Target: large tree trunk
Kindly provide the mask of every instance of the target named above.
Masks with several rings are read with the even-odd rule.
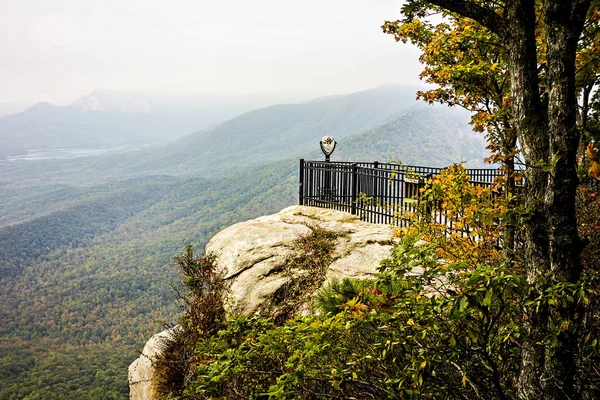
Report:
[[[575,68],[576,47],[591,0],[543,0],[543,22],[546,33],[547,84],[543,90],[539,86],[535,31],[536,25],[535,0],[505,0],[503,17],[496,13],[496,7],[486,7],[487,3],[467,0],[425,0],[428,2],[477,21],[503,38],[508,55],[514,123],[527,166],[526,173],[525,214],[523,219],[524,239],[523,253],[520,257],[525,266],[531,285],[537,285],[540,276],[570,283],[576,282],[582,273],[579,258],[580,247],[575,216],[575,198],[577,182],[576,167],[576,156],[579,139],[576,123]],[[524,310],[524,326],[529,335],[523,347],[521,368],[517,391],[521,399],[572,399],[577,397],[574,388],[575,365],[574,361],[577,329],[576,304],[564,307],[556,306]],[[563,328],[558,339],[558,347],[536,345],[557,327]],[[540,99],[540,91],[544,91],[544,101]]]
[[[534,282],[540,274],[550,269],[546,194],[548,175],[540,166],[548,162],[549,146],[546,112],[540,99],[535,38],[535,5],[533,0],[508,0],[506,6],[506,19],[511,22],[505,28],[510,31],[503,34],[508,55],[511,78],[511,94],[515,128],[522,146],[524,158],[527,166],[524,203],[527,214],[523,226],[524,243],[521,261],[525,263],[529,281]],[[544,366],[544,355],[535,344],[539,337],[539,327],[547,324],[547,311],[543,309],[536,312],[532,308],[524,311],[524,327],[530,338],[523,344],[521,370],[518,382],[518,397],[525,399],[541,398],[541,386],[539,382]]]
[[[575,215],[575,197],[577,184],[576,157],[579,138],[576,123],[575,65],[576,45],[582,28],[587,5],[576,2],[547,0],[544,4],[544,18],[547,42],[547,75],[545,104],[539,104],[539,86],[537,80],[537,62],[535,58],[534,4],[532,0],[507,1],[507,19],[511,21],[510,30],[505,35],[511,70],[512,96],[516,128],[523,147],[525,160],[528,166],[525,202],[526,212],[524,227],[525,243],[523,258],[531,284],[535,284],[539,276],[553,274],[553,279],[573,283],[579,279],[581,272],[579,257],[580,248]],[[526,310],[525,327],[530,337],[523,347],[521,370],[518,383],[518,396],[525,399],[551,398],[556,399],[571,399],[575,397],[574,380],[577,325],[575,303],[564,306],[541,307],[538,311]],[[561,330],[558,339],[558,346],[541,348],[534,344],[559,327],[564,321],[569,328]]]
[[[577,104],[575,82],[575,60],[578,40],[582,30],[589,2],[545,0],[544,11],[546,29],[547,63],[548,111],[551,163],[547,193],[549,207],[548,224],[551,271],[556,280],[572,283],[579,281],[581,273],[581,266],[579,255],[581,249],[577,229],[575,206],[575,197],[578,183],[576,157],[579,140],[579,131],[576,125]],[[573,302],[565,307],[558,306],[550,308],[549,330],[560,330],[557,347],[547,347],[544,373],[541,380],[545,394],[554,398],[574,399],[575,356],[579,321],[576,316],[578,306]],[[562,323],[567,323],[568,329],[561,329]]]
[[[505,194],[508,208],[513,208],[516,194],[515,165],[515,154],[517,147],[517,140],[516,133],[512,126],[512,121],[504,121],[505,131],[507,135],[502,141],[503,162],[505,173]],[[504,232],[503,243],[504,256],[508,265],[514,265],[516,244],[516,236],[517,218],[511,215]]]

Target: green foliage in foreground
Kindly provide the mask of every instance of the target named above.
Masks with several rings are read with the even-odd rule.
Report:
[[[282,323],[263,317],[232,317],[218,333],[195,342],[192,369],[182,390],[168,396],[183,399],[312,399],[316,398],[363,399],[516,399],[522,346],[533,345],[536,352],[559,351],[560,338],[567,330],[577,329],[577,369],[573,372],[578,398],[593,399],[600,395],[600,375],[595,367],[600,361],[598,337],[600,333],[597,258],[600,241],[593,227],[584,256],[586,272],[578,284],[570,284],[551,276],[540,277],[532,286],[518,263],[507,264],[501,257],[483,255],[476,259],[445,261],[439,257],[445,250],[435,241],[422,247],[417,234],[402,236],[382,265],[376,280],[335,282],[317,294],[315,303],[323,314],[292,319]],[[549,305],[574,304],[578,306],[577,325],[565,319],[551,329],[540,330],[523,322],[526,309],[535,310],[534,315],[542,316]],[[498,221],[490,220],[489,229],[497,226]],[[598,204],[595,196],[591,196],[591,204]]]
[[[521,342],[527,333],[518,325],[524,305],[540,307],[554,301],[575,301],[583,305],[596,295],[594,291],[552,283],[542,290],[530,287],[524,277],[509,273],[502,267],[483,266],[466,272],[460,264],[444,266],[444,275],[453,277],[444,282],[439,267],[413,277],[404,275],[412,268],[434,258],[434,249],[414,247],[414,239],[406,238],[398,246],[393,257],[384,264],[379,281],[344,281],[326,290],[329,309],[337,303],[337,313],[293,319],[278,327],[271,319],[238,317],[230,319],[226,327],[217,334],[196,344],[196,378],[189,383],[180,398],[193,399],[375,398],[379,399],[410,398],[448,399],[465,398],[515,398],[514,388],[519,366]],[[597,331],[597,326],[588,326],[590,337],[581,343],[581,371],[585,371],[599,361],[597,343],[592,337]],[[579,387],[584,398],[595,398],[599,377],[580,373]],[[540,296],[530,304],[523,304],[533,290]],[[553,346],[553,337],[546,337],[539,346]],[[399,256],[413,261],[401,265],[396,262]],[[431,293],[432,281],[434,285],[437,296]],[[393,283],[394,294],[387,292]]]

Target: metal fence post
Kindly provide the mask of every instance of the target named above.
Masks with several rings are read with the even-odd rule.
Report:
[[[358,183],[357,164],[353,162],[351,172],[352,180],[351,201],[351,212],[352,216],[357,214],[356,204],[358,195],[357,194]]]
[[[379,173],[378,169],[379,167],[379,163],[380,162],[376,161],[372,164],[374,165],[373,174],[373,192],[372,194],[375,204],[377,204],[377,200],[379,197],[378,192],[379,188],[378,181]]]
[[[300,159],[299,172],[299,205],[304,205],[304,194],[303,190],[304,182],[304,159]]]
[[[421,200],[422,194],[422,190],[426,187],[428,180],[432,179],[434,174],[430,173],[419,178],[418,185],[417,194],[418,192],[419,203]],[[428,221],[429,221],[433,220],[430,218],[434,218],[434,211],[432,206],[430,202],[427,202],[426,207],[425,214],[427,215]]]

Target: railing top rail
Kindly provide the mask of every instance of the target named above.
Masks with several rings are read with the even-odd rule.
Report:
[[[436,167],[416,166],[404,164],[392,163],[381,162],[363,161],[330,161],[330,163],[335,164],[346,164],[350,165],[354,164],[375,165],[375,163],[379,166],[394,166],[392,167],[404,166],[414,168],[420,168],[437,169],[442,170],[448,167]],[[467,170],[474,171],[487,171],[500,170],[500,166],[496,168],[470,168]],[[521,162],[515,162],[515,167],[517,171],[521,171],[525,169],[525,164]],[[308,163],[325,163],[325,160],[307,160],[303,160]]]
[[[321,164],[330,166],[337,165],[349,166],[355,164],[360,167],[364,167],[382,170],[389,170],[391,169],[400,171],[407,170],[411,170],[418,173],[420,172],[425,173],[439,173],[448,167],[433,167],[409,165],[404,164],[392,163],[367,162],[359,161],[354,162],[344,161],[335,161],[327,162],[320,160],[305,160],[305,164]],[[468,174],[481,174],[497,176],[502,175],[503,173],[500,168],[470,168],[466,170]]]

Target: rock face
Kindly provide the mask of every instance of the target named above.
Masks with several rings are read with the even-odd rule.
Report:
[[[215,254],[217,266],[230,284],[228,298],[224,299],[229,313],[244,314],[251,314],[292,278],[289,274],[280,273],[281,267],[296,254],[294,243],[300,238],[310,234],[315,226],[342,234],[337,239],[324,284],[332,279],[353,278],[366,278],[374,276],[381,261],[389,256],[391,248],[392,228],[386,225],[377,225],[361,221],[355,216],[340,211],[302,206],[291,206],[276,214],[262,217],[233,225],[216,234],[206,246],[206,254]],[[152,399],[151,394],[152,360],[157,354],[156,342],[172,332],[164,331],[152,337],[146,346],[142,355],[129,368],[130,400],[145,400]]]
[[[153,363],[157,356],[161,355],[161,345],[166,340],[170,339],[179,327],[175,327],[153,335],[146,344],[139,358],[134,361],[128,368],[128,381],[131,400],[155,400],[152,391],[151,383],[153,370]]]
[[[326,277],[326,281],[335,278],[365,278],[374,276],[381,260],[389,256],[391,247],[392,230],[389,226],[373,224],[361,221],[355,216],[335,210],[301,206],[291,206],[276,214],[236,224],[225,229],[212,238],[206,247],[206,254],[211,253],[217,256],[217,265],[223,272],[226,280],[230,282],[229,298],[225,301],[230,312],[241,314],[250,314],[291,278],[277,272],[284,263],[295,255],[293,244],[300,237],[310,234],[314,226],[344,234],[337,241],[333,256],[333,260]]]

